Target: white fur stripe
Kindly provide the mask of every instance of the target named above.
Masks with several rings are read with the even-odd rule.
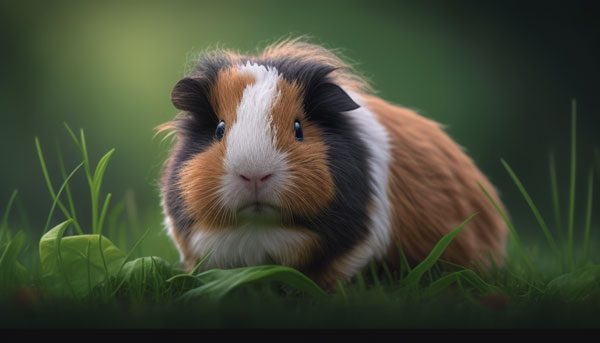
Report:
[[[276,158],[276,140],[272,126],[271,108],[279,96],[277,85],[279,77],[277,69],[249,63],[239,68],[241,73],[249,73],[255,77],[255,83],[246,87],[237,110],[237,119],[227,134],[227,154],[225,165],[228,171],[235,167],[239,173],[250,172],[263,169],[265,159]],[[248,155],[252,158],[244,158]]]
[[[239,67],[240,73],[248,73],[255,77],[255,82],[245,88],[240,102],[237,109],[237,116],[234,123],[226,123],[226,152],[224,161],[225,171],[220,192],[223,201],[233,207],[248,201],[251,194],[246,194],[239,177],[240,174],[254,176],[269,174],[273,174],[270,185],[274,188],[283,182],[287,168],[287,155],[279,151],[276,146],[276,133],[272,123],[271,109],[281,94],[277,87],[279,76],[278,71],[274,68],[248,63]]]
[[[357,109],[346,113],[350,118],[356,129],[359,137],[367,148],[369,157],[367,161],[371,180],[370,188],[372,189],[371,210],[369,214],[370,222],[370,232],[366,242],[358,246],[341,261],[340,265],[345,265],[343,272],[348,275],[353,275],[366,265],[372,257],[378,259],[384,257],[391,242],[391,211],[388,194],[388,183],[391,158],[391,149],[389,136],[387,130],[378,120],[373,112],[363,103],[358,95],[348,92],[355,102],[362,106]]]

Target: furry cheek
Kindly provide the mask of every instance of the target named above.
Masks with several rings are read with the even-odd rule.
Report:
[[[288,179],[281,196],[282,210],[297,215],[313,217],[321,213],[333,201],[335,193],[333,181],[327,157],[328,152],[323,138],[323,134],[318,125],[306,119],[302,102],[303,92],[300,86],[295,83],[290,83],[282,79],[278,84],[281,95],[273,107],[272,116],[276,134],[278,149],[286,152],[288,163]],[[293,133],[293,124],[295,120],[301,120],[304,133],[304,142],[297,142]]]
[[[327,153],[327,149],[315,124],[307,123],[304,128],[304,134],[305,138],[304,142],[296,142],[291,138],[292,142],[286,142],[289,162],[289,171],[290,178],[281,196],[282,207],[297,215],[313,217],[321,213],[333,200],[335,193],[332,176],[328,166]]]
[[[224,169],[223,158],[225,151],[225,146],[221,143],[213,145],[205,151],[187,161],[179,173],[180,177],[179,185],[186,210],[193,219],[205,229],[218,228],[223,228],[229,226],[233,219],[233,215],[230,210],[223,206],[223,202],[218,193],[222,183],[222,175],[224,175]]]

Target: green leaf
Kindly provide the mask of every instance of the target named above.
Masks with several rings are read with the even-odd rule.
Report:
[[[408,273],[408,274],[401,282],[402,286],[417,285],[424,273],[431,269],[441,256],[456,235],[460,233],[464,227],[477,213],[471,215],[457,227],[443,236],[434,247],[427,257],[418,265]]]
[[[549,282],[547,286],[547,295],[557,297],[566,301],[581,301],[585,300],[595,293],[596,295],[600,295],[600,265],[590,265],[560,276]]]
[[[187,301],[201,298],[216,301],[222,300],[235,291],[247,286],[264,285],[275,283],[279,283],[314,297],[320,298],[325,297],[326,293],[310,279],[303,274],[296,270],[288,267],[280,266],[257,266],[255,267],[249,267],[225,270],[219,269],[213,269],[202,273],[196,276],[204,285],[186,292],[182,297],[182,300]]]
[[[114,276],[125,259],[125,253],[120,250],[108,238],[97,235],[82,235],[63,237],[64,232],[72,221],[67,221],[60,224],[42,236],[39,245],[39,253],[43,280],[56,291],[63,292],[69,289],[74,297],[81,297],[86,295],[88,291],[101,283],[109,276]]]
[[[94,194],[99,195],[100,190],[105,171],[106,171],[110,159],[115,151],[115,149],[112,149],[106,153],[99,161],[96,167],[95,171],[93,175],[92,187]]]
[[[123,267],[118,277],[121,278],[127,283],[140,283],[145,284],[153,281],[155,277],[165,283],[176,273],[169,263],[161,257],[151,256],[146,257],[142,257],[126,263]]]

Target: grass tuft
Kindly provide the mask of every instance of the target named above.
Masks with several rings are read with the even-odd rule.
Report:
[[[509,174],[513,181],[517,186],[520,192],[526,201],[529,207],[533,213],[537,221],[545,236],[550,247],[555,253],[556,255],[560,257],[561,253],[552,235],[549,230],[547,225],[541,214],[520,180],[506,161],[502,158],[501,162]]]

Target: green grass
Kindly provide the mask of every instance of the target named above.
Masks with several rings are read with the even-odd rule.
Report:
[[[555,157],[550,155],[550,181],[554,226],[553,230],[513,168],[505,160],[501,162],[537,222],[544,244],[538,244],[536,239],[523,239],[513,222],[482,186],[481,189],[506,221],[510,234],[507,262],[484,273],[475,271],[440,260],[445,249],[475,213],[441,239],[423,262],[411,268],[401,252],[400,270],[392,270],[386,265],[371,265],[348,284],[339,283],[335,290],[326,292],[298,271],[283,266],[262,266],[224,270],[198,271],[203,261],[191,272],[184,272],[178,265],[176,252],[162,228],[160,214],[154,212],[146,217],[135,214],[135,199],[130,195],[111,206],[112,195],[102,191],[102,182],[114,150],[107,151],[93,167],[90,159],[83,130],[76,134],[70,127],[66,128],[81,156],[74,168],[67,168],[59,151],[60,186],[56,188],[47,165],[41,142],[36,138],[35,145],[45,183],[52,201],[41,238],[10,226],[10,219],[19,193],[15,190],[9,197],[0,218],[0,326],[16,328],[49,327],[228,327],[251,328],[293,327],[404,328],[427,327],[600,327],[600,267],[592,223],[594,169],[590,169],[587,176],[585,201],[580,214],[576,207],[576,108],[573,102],[571,156],[566,235],[561,220],[564,209],[560,205]],[[88,200],[76,199],[70,184],[74,176],[84,174],[89,194]],[[78,213],[83,206],[90,206],[89,220]],[[581,230],[576,230],[575,220],[576,212],[581,215]],[[600,154],[595,153],[596,171],[600,166]]]

